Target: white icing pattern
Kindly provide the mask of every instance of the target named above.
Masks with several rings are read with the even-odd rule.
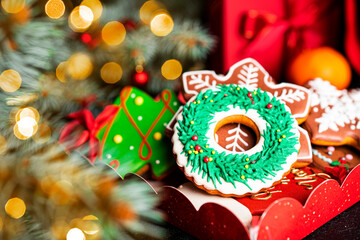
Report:
[[[229,130],[228,133],[230,136],[225,139],[226,142],[230,142],[229,144],[225,146],[225,148],[232,151],[233,152],[237,152],[237,150],[241,151],[245,151],[245,149],[240,146],[238,142],[239,141],[245,145],[246,146],[250,145],[242,138],[242,136],[247,137],[248,137],[248,134],[242,130],[241,131],[240,124],[239,124],[234,128]]]
[[[239,80],[238,84],[244,86],[250,90],[250,89],[255,90],[258,86],[258,74],[259,68],[252,64],[247,65],[243,65],[241,70],[240,70],[238,75]]]
[[[310,88],[312,92],[311,103],[312,107],[316,106],[325,111],[319,118],[315,119],[315,122],[319,123],[319,133],[329,130],[329,129],[338,132],[340,127],[345,127],[346,124],[353,124],[356,129],[360,129],[360,125],[359,121],[360,117],[360,90],[355,90],[351,91],[343,90],[342,91],[338,90],[327,81],[320,79],[316,79],[309,82]]]

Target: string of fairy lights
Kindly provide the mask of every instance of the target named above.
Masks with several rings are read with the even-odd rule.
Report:
[[[13,132],[16,137],[21,140],[32,139],[39,143],[47,142],[51,136],[51,132],[50,127],[41,121],[41,117],[38,111],[32,107],[23,107],[21,108],[14,108],[10,116],[14,125]],[[164,37],[171,33],[174,27],[173,19],[166,9],[160,3],[151,0],[144,3],[139,10],[139,15],[143,25],[147,25],[153,34],[159,37]],[[78,33],[83,33],[84,41],[86,41],[86,32],[94,23],[98,24],[103,10],[102,3],[98,0],[83,0],[80,5],[73,8],[68,17],[68,24],[71,30]],[[55,70],[55,74],[58,80],[65,83],[68,78],[81,81],[89,77],[94,72],[94,64],[89,55],[83,52],[76,52],[70,56],[68,60],[59,64]],[[66,240],[82,240],[95,235],[99,232],[100,226],[95,222],[99,219],[92,215],[88,215],[81,219],[73,219],[78,223],[69,225],[76,226],[66,230]],[[123,23],[116,21],[112,21],[105,24],[101,30],[101,43],[110,48],[120,46],[126,37],[126,29]],[[21,87],[22,82],[21,71],[20,73],[14,69],[6,69],[0,75],[0,87],[2,91],[10,93],[15,92]],[[116,62],[107,62],[101,67],[100,76],[103,81],[109,84],[113,84],[119,82],[124,74],[121,65]],[[15,197],[8,200],[5,206],[5,211],[10,218],[17,219],[22,218],[26,212],[26,204],[20,197]],[[173,59],[169,59],[163,62],[161,69],[162,76],[167,80],[173,80],[178,78],[182,72],[182,66],[179,60]],[[66,6],[62,0],[48,0],[45,6],[44,12],[50,19],[63,19],[66,11]],[[19,13],[27,7],[24,0],[1,0],[1,6],[6,13],[11,14],[15,14]],[[64,232],[64,224],[59,222],[53,226],[53,235],[63,236]],[[138,73],[143,73],[145,60],[141,55],[136,61],[135,71]],[[6,150],[7,143],[6,138],[0,135],[0,154]],[[0,217],[0,232],[3,226],[3,221]],[[144,75],[139,81],[146,80]]]

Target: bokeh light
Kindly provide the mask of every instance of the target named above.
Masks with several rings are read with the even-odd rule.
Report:
[[[120,44],[121,43],[122,43],[125,38],[126,34],[126,30],[123,24],[117,21],[113,21],[108,23],[103,27],[102,32],[102,38],[105,43],[111,46],[115,46]]]
[[[25,6],[25,0],[1,0],[1,4],[4,10],[9,13],[17,13],[21,11]]]
[[[6,92],[13,92],[19,89],[21,85],[22,80],[20,75],[17,71],[10,69],[3,71],[0,76],[0,88],[1,88]]]
[[[15,116],[15,121],[17,122],[21,120],[23,118],[28,117],[32,118],[37,122],[38,122],[40,117],[39,113],[35,108],[31,107],[27,107],[23,108],[20,108],[17,112]]]
[[[161,70],[163,77],[169,80],[173,80],[178,78],[182,73],[182,67],[181,63],[177,60],[173,59],[169,60],[168,60],[162,65]]]
[[[157,14],[154,18],[152,18],[150,25],[151,31],[157,36],[165,36],[169,34],[173,29],[174,25],[173,20],[169,14],[165,13],[159,13],[161,14]]]
[[[6,150],[7,146],[7,142],[5,138],[1,135],[0,136],[0,154],[4,153]]]
[[[14,126],[14,134],[18,139],[25,140],[29,138],[34,135],[37,131],[38,127],[38,123],[40,116],[38,112],[35,108],[29,107],[25,107],[27,108],[20,108],[15,115],[15,119],[16,123]]]
[[[69,17],[69,26],[73,31],[78,32],[84,32],[92,23],[94,19],[94,14],[93,14],[91,9],[88,7],[84,5],[80,5],[80,6],[75,7],[72,11]]]
[[[26,209],[26,206],[23,200],[15,197],[8,200],[5,206],[5,210],[7,214],[13,218],[18,219],[22,217],[25,213]]]
[[[45,12],[49,17],[53,19],[57,19],[63,16],[63,15],[65,11],[65,5],[63,1],[61,0],[50,0],[46,3],[45,8]]]
[[[73,228],[69,230],[66,237],[67,240],[84,240],[85,238],[85,236],[83,232],[78,228]]]
[[[93,66],[92,62],[89,57],[89,56],[83,53],[75,53],[68,59],[67,64],[67,72],[73,79],[78,80],[82,80],[90,76],[91,72],[92,74]]]
[[[34,118],[28,117],[24,117],[26,118],[23,118],[15,124],[14,128],[14,132],[15,136],[21,140],[24,140],[29,138],[34,134],[36,133],[38,127],[37,123]]]
[[[93,235],[97,234],[100,230],[100,227],[98,222],[98,218],[96,216],[92,215],[87,215],[89,216],[85,216],[82,220],[83,220],[83,225],[82,229],[85,233],[89,235]]]
[[[113,84],[117,82],[121,79],[122,75],[122,69],[120,65],[114,62],[110,62],[105,64],[104,65],[101,69],[101,77],[105,83]]]
[[[41,123],[38,127],[38,129],[35,135],[32,136],[33,140],[38,143],[41,144],[45,143],[50,140],[51,136],[51,131],[50,127],[46,124],[45,123]]]
[[[62,62],[57,66],[56,71],[56,76],[58,80],[65,83],[67,80],[66,81],[67,66],[67,62],[65,61],[63,62]]]
[[[102,13],[103,9],[101,2],[98,0],[85,0],[81,2],[81,5],[90,8],[93,14],[93,19],[94,21],[100,18],[100,17]]]
[[[161,5],[159,2],[153,1],[148,1],[144,3],[140,9],[139,15],[141,20],[146,24],[150,24],[151,19],[153,18],[154,14],[157,10],[161,9]]]

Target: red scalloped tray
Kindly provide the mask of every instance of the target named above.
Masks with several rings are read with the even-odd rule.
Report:
[[[260,240],[271,239],[301,239],[356,203],[360,200],[360,167],[358,164],[348,175],[341,185],[335,180],[331,179],[324,181],[314,188],[307,199],[304,205],[294,198],[284,197],[276,200],[270,204],[260,216],[254,215],[249,223],[245,223],[242,216],[236,211],[234,211],[234,207],[242,205],[238,201],[224,200],[220,200],[225,198],[214,196],[214,202],[210,199],[205,201],[199,207],[199,202],[195,202],[191,196],[185,194],[179,189],[169,186],[165,186],[161,190],[164,195],[163,201],[161,207],[167,214],[167,221],[186,232],[200,239],[256,239]]]

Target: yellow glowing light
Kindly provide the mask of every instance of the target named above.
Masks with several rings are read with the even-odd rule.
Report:
[[[38,130],[36,134],[32,136],[33,140],[38,143],[41,144],[45,143],[50,140],[51,136],[51,130],[49,126],[44,123],[42,123],[38,126]]]
[[[67,64],[67,72],[73,79],[78,80],[82,80],[88,77],[92,73],[93,67],[92,61],[90,59],[86,54],[82,53],[75,53],[68,59]]]
[[[84,5],[80,5],[80,6],[75,7],[72,11],[69,17],[69,26],[73,31],[78,32],[84,32],[91,24],[94,19],[94,14],[93,14],[91,9],[88,7]]]
[[[145,24],[149,24],[154,15],[154,11],[155,12],[161,8],[161,4],[155,1],[148,1],[144,3],[140,9],[139,16],[140,14],[140,18]]]
[[[94,21],[100,18],[101,14],[102,14],[103,8],[101,2],[98,0],[85,0],[83,1],[82,1],[81,5],[86,6],[91,9],[91,10],[93,14],[93,19]]]
[[[117,82],[121,79],[122,75],[122,69],[120,65],[114,62],[110,62],[105,64],[104,65],[101,69],[101,78],[107,83],[108,83],[112,84]]]
[[[102,32],[102,38],[105,43],[111,46],[115,46],[120,44],[121,43],[122,43],[125,38],[126,34],[126,30],[123,24],[117,21],[113,21],[108,23],[103,27]]]
[[[29,138],[36,133],[38,127],[37,123],[34,118],[28,117],[23,117],[25,118],[21,118],[21,120],[16,123],[14,127],[14,132],[15,136],[21,140],[24,140]]]
[[[24,108],[20,108],[17,112],[15,116],[15,121],[17,122],[21,120],[23,118],[27,117],[32,118],[37,122],[38,122],[40,117],[39,113],[35,108],[31,107],[28,107]]]
[[[13,218],[18,219],[22,217],[25,213],[26,209],[26,206],[23,200],[19,198],[12,198],[8,200],[5,206],[5,210],[7,214]]]
[[[21,11],[25,6],[25,0],[1,0],[1,4],[4,10],[9,13],[17,13]]]
[[[6,92],[13,92],[19,89],[21,85],[22,80],[20,75],[17,71],[10,69],[3,71],[0,76],[0,88],[1,88]]]
[[[65,11],[65,5],[62,0],[50,0],[46,3],[45,8],[45,12],[49,17],[53,19],[57,19],[63,16],[63,15]]]
[[[161,68],[161,72],[164,77],[165,78],[169,80],[173,80],[178,78],[181,75],[182,71],[182,67],[181,63],[178,60],[172,59],[171,60],[167,60],[162,66]]]
[[[165,36],[169,34],[173,29],[174,25],[173,20],[169,14],[165,13],[161,13],[157,15],[151,20],[150,26],[151,30],[155,35],[160,36]]]
[[[5,138],[1,135],[0,136],[0,154],[4,153],[7,147],[7,142]]]
[[[84,240],[85,238],[85,236],[83,232],[78,228],[73,228],[69,230],[66,237],[67,240]]]
[[[90,235],[94,235],[98,233],[100,229],[100,227],[97,221],[99,219],[96,216],[92,215],[88,215],[83,218],[83,224],[82,229],[86,234]]]
[[[66,82],[67,62],[65,61],[66,62],[61,62],[56,69],[56,76],[58,80],[62,82]]]

